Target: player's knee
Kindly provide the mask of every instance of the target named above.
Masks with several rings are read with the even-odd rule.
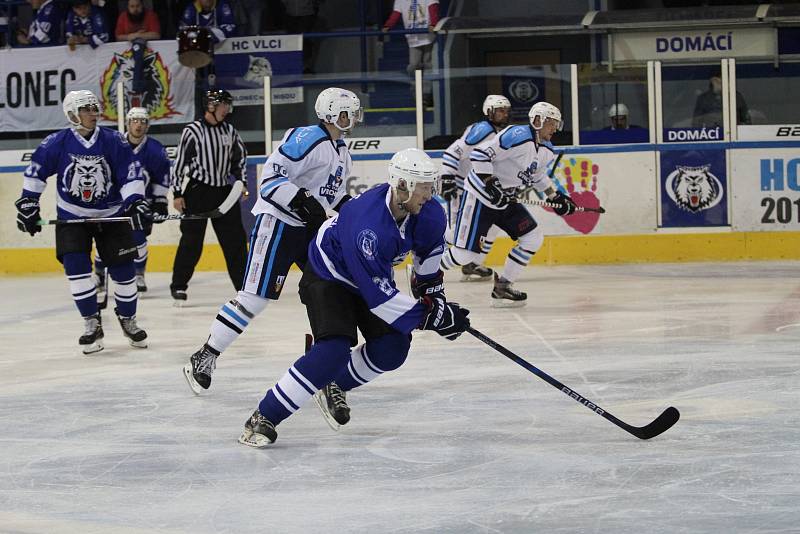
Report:
[[[477,262],[480,258],[481,254],[476,252],[461,248],[457,247],[451,247],[449,251],[452,257],[457,265],[466,265],[470,263]]]
[[[406,360],[410,347],[410,340],[408,336],[397,332],[393,332],[371,340],[367,341],[366,346],[366,351],[371,363],[382,371],[385,372],[394,370],[400,367]]]
[[[530,252],[534,253],[540,249],[544,240],[544,232],[540,226],[536,226],[533,230],[521,236],[518,241],[518,245]]]
[[[131,260],[120,264],[110,265],[107,267],[110,278],[116,282],[123,282],[135,278],[135,266],[133,260]]]
[[[252,318],[261,313],[268,304],[269,300],[256,294],[241,290],[237,294],[236,298],[233,300],[236,302],[243,308],[242,312]]]

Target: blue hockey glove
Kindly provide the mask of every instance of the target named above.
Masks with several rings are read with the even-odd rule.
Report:
[[[41,231],[41,226],[37,223],[40,219],[40,208],[38,198],[22,197],[14,202],[18,212],[17,217],[17,226],[20,231],[27,232],[32,236]]]

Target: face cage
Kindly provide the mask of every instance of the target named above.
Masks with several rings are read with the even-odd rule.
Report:
[[[439,185],[440,181],[439,175],[431,181],[424,181],[416,179],[410,178],[402,178],[406,184],[407,190],[409,193],[409,200],[413,196],[417,185],[420,184],[430,183],[432,187],[431,188],[432,195],[435,196],[439,194],[440,189]]]
[[[530,126],[536,130],[540,130],[544,124],[547,119],[556,120],[554,117],[541,115],[535,115],[530,121]],[[557,124],[556,131],[562,131],[564,123],[563,119],[558,119]],[[536,117],[541,117],[541,126],[537,128],[534,124]]]
[[[354,127],[356,123],[360,123],[363,122],[363,111],[360,107],[354,114],[351,110],[344,109],[340,111],[331,124],[333,124],[337,128],[342,131],[349,131]],[[345,113],[348,120],[348,127],[342,127],[338,124],[340,113]]]

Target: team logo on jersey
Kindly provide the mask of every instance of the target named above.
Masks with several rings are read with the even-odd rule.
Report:
[[[100,82],[101,88],[100,98],[102,103],[103,120],[117,121],[117,84],[121,81],[123,86],[126,109],[133,107],[143,107],[147,109],[151,120],[165,118],[180,114],[174,108],[173,98],[170,94],[171,79],[172,74],[159,53],[148,48],[144,52],[144,67],[143,71],[144,85],[143,92],[133,92],[134,61],[132,48],[120,54],[115,52],[108,66],[101,76]]]
[[[378,288],[381,291],[388,296],[395,296],[393,295],[399,291],[392,287],[391,282],[387,278],[373,277],[372,280]]]
[[[668,195],[680,209],[694,213],[714,207],[721,201],[723,194],[722,182],[709,171],[711,165],[705,165],[698,167],[676,166],[676,170],[669,174],[664,185]]]
[[[111,170],[103,156],[70,155],[71,161],[64,171],[64,183],[71,195],[85,204],[96,204],[107,197],[111,186]]]
[[[329,204],[332,204],[337,193],[343,181],[342,178],[343,168],[340,164],[334,174],[329,175],[327,183],[319,188],[319,195],[327,199]]]
[[[280,276],[276,277],[276,280],[274,288],[275,292],[279,294],[281,291],[285,281],[285,276]]]
[[[251,83],[263,84],[263,78],[266,76],[272,76],[272,69],[271,64],[267,58],[265,57],[249,55],[249,66],[247,71],[243,77],[244,80]]]
[[[357,243],[364,257],[369,260],[376,260],[375,255],[377,251],[377,244],[378,238],[375,232],[370,229],[365,229],[360,232],[357,237]]]
[[[521,181],[524,186],[528,187],[532,186],[533,182],[533,178],[538,168],[538,161],[534,160],[527,168],[518,172],[518,177]]]

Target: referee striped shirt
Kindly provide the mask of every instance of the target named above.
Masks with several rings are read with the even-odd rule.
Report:
[[[176,160],[172,170],[172,187],[176,197],[182,196],[182,188],[184,177],[215,187],[221,187],[230,183],[230,178],[241,181],[247,186],[245,165],[247,154],[246,148],[237,130],[228,121],[213,125],[201,118],[189,124],[183,130],[178,148]]]

